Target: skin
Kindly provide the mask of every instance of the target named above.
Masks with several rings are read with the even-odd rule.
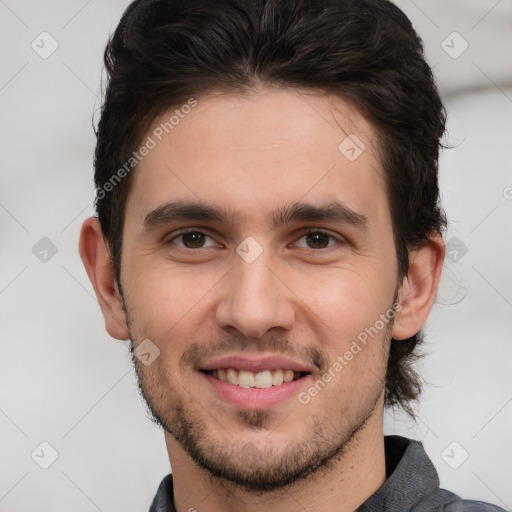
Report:
[[[261,87],[246,95],[212,93],[198,98],[198,105],[137,165],[127,203],[121,269],[122,298],[97,218],[88,218],[81,228],[80,253],[103,312],[108,333],[116,339],[132,339],[135,348],[146,338],[156,345],[161,353],[149,367],[136,360],[141,389],[156,418],[164,427],[166,444],[173,471],[175,504],[179,512],[191,509],[214,511],[293,510],[352,511],[376,491],[386,480],[383,427],[385,369],[390,337],[405,339],[420,331],[435,300],[445,249],[439,234],[410,254],[410,273],[399,281],[390,213],[380,163],[376,152],[377,132],[360,110],[343,100],[296,90]],[[306,392],[349,347],[352,341],[391,308],[396,296],[400,305],[393,322],[379,332],[307,405],[300,402],[295,395],[274,407],[258,407],[257,402],[236,408],[217,394],[198,369],[206,361],[222,355],[284,355],[309,365],[312,370],[299,389]],[[273,229],[266,216],[272,210],[296,200],[316,205],[337,201],[368,218],[366,229],[337,221],[295,222]],[[232,209],[235,222],[178,221],[144,231],[144,217],[153,209],[175,199],[202,201]],[[367,146],[364,152],[352,162],[337,147],[352,132]],[[263,252],[249,264],[235,250],[246,237],[254,237]],[[175,235],[182,228],[194,228],[207,237],[192,239]],[[306,227],[329,232],[330,238],[309,238],[301,232]],[[295,478],[286,485],[279,481],[287,471]],[[172,109],[156,120],[152,129],[168,118]],[[202,467],[190,454],[206,459]]]

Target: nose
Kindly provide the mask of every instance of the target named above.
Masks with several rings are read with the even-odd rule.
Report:
[[[227,329],[236,329],[246,337],[255,339],[263,337],[270,330],[274,328],[290,330],[295,322],[295,311],[293,305],[293,293],[283,277],[279,275],[277,265],[273,264],[271,254],[267,258],[268,251],[264,251],[254,262],[248,263],[239,257],[235,258],[234,268],[227,275],[224,281],[224,287],[216,311],[216,319],[220,328]]]

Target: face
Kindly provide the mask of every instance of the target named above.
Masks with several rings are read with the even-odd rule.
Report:
[[[393,304],[397,293],[396,254],[382,171],[375,149],[377,136],[370,122],[346,101],[292,90],[262,89],[248,96],[212,94],[197,98],[198,104],[159,140],[151,133],[173,113],[162,114],[148,134],[158,143],[140,163],[134,174],[126,209],[121,270],[124,305],[135,351],[144,340],[150,354],[158,355],[149,365],[134,357],[143,394],[154,416],[181,448],[211,474],[256,490],[274,489],[325,466],[348,448],[354,436],[381,415]],[[351,133],[366,147],[363,153],[347,136]]]

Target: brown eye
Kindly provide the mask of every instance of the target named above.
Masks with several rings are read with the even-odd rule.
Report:
[[[181,237],[186,247],[190,248],[196,248],[201,247],[204,243],[204,235],[200,233],[188,233],[181,235]]]
[[[336,242],[344,243],[340,238],[336,237],[330,233],[318,230],[308,230],[302,234],[299,240],[305,237],[306,243],[305,248],[314,249],[324,249],[336,245]],[[329,242],[332,240],[332,243]]]
[[[206,246],[204,245],[207,238],[212,238],[207,235],[198,231],[191,230],[187,231],[183,231],[172,238],[168,242],[186,249],[198,249],[210,247],[216,245]],[[181,243],[177,243],[176,240],[181,241]]]
[[[311,233],[307,235],[306,234],[306,239],[309,244],[313,244],[315,249],[316,248],[324,248],[328,246],[329,240],[329,235],[327,235],[323,233]]]

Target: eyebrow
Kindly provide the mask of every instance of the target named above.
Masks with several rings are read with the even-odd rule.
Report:
[[[274,229],[293,222],[313,222],[324,221],[337,222],[353,226],[362,230],[366,230],[368,226],[368,219],[364,214],[354,211],[342,203],[334,202],[322,205],[316,205],[300,202],[295,202],[279,208],[266,216]],[[233,225],[236,218],[236,212],[217,205],[194,201],[176,200],[157,207],[146,215],[143,222],[143,231],[149,231],[161,226],[177,221],[207,221]]]

